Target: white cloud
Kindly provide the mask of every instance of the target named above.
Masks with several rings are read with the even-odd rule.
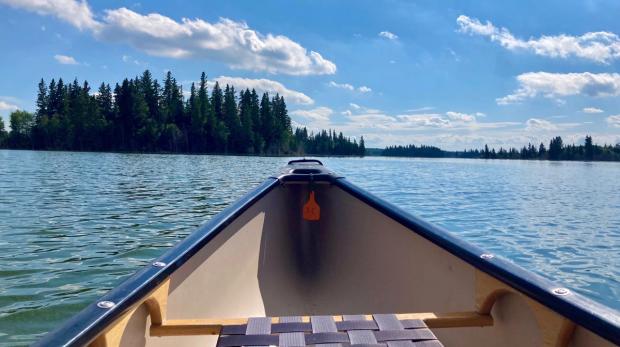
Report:
[[[302,117],[310,120],[317,121],[329,121],[330,117],[333,113],[333,110],[327,107],[319,107],[309,110],[297,110],[291,111],[291,115],[296,116]]]
[[[251,29],[245,22],[238,22],[221,17],[218,22],[210,23],[201,19],[192,19],[184,18],[179,22],[157,13],[142,15],[126,8],[120,8],[113,10],[107,10],[104,19],[105,25],[97,36],[112,41],[124,42],[150,55],[174,58],[206,58],[226,62],[231,68],[296,75],[331,74],[336,73],[336,65],[316,52],[310,51],[283,35],[263,34]]]
[[[547,145],[551,137],[560,135],[568,143],[583,143],[584,131],[566,131],[584,124],[580,123],[554,123],[544,119],[532,118],[525,123],[521,122],[480,122],[478,118],[482,117],[483,113],[479,112],[468,113],[453,111],[442,113],[417,113],[394,115],[375,109],[370,109],[359,105],[358,109],[351,108],[340,113],[344,116],[334,117],[334,112],[328,108],[317,107],[316,109],[296,111],[291,112],[294,126],[306,126],[312,131],[330,128],[355,137],[364,136],[369,146],[376,147],[398,144],[434,145],[447,150],[462,150],[466,148],[481,148],[486,144],[497,149],[515,147],[519,148],[528,143],[537,144],[543,142]],[[620,143],[620,135],[607,133],[597,133],[587,132],[593,135],[596,143]],[[620,114],[614,121],[620,126]]]
[[[453,58],[456,62],[460,62],[460,58],[458,54],[453,50],[449,48],[448,47],[448,51]]]
[[[238,77],[221,76],[214,79],[214,80],[218,81],[221,86],[225,86],[227,84],[234,86],[237,91],[248,89],[255,89],[260,94],[267,92],[273,95],[277,93],[284,97],[286,101],[297,104],[310,105],[314,103],[314,100],[305,94],[294,90],[289,89],[279,82],[267,79],[253,79]],[[210,80],[209,85],[212,89],[214,82]]]
[[[417,108],[413,109],[410,109],[405,112],[413,112],[411,113],[420,112],[429,111],[435,109],[435,107],[429,106],[426,106]]]
[[[540,131],[557,130],[557,126],[554,124],[546,120],[534,118],[533,118],[526,120],[526,130],[531,131]]]
[[[357,88],[354,86],[348,83],[338,83],[334,81],[330,81],[329,83],[328,81],[328,86],[335,88],[347,90],[351,91],[355,91],[356,90],[361,93],[368,93],[372,91],[372,89],[366,86],[361,86]]]
[[[403,131],[437,129],[471,130],[482,129],[494,129],[517,125],[523,123],[513,122],[477,122],[476,117],[480,117],[483,113],[477,112],[470,114],[459,112],[449,111],[444,114],[438,113],[415,113],[407,114],[389,115],[380,110],[361,107],[354,112],[347,110],[341,113],[351,121],[347,126],[352,129],[356,129],[363,128],[368,130],[377,129],[387,129],[395,131]]]
[[[352,107],[350,108],[356,109],[360,109],[361,107],[362,106],[358,106],[360,105],[353,103],[348,104]]]
[[[525,130],[529,132],[541,132],[550,131],[557,132],[560,130],[577,127],[583,124],[581,123],[553,123],[549,121],[542,119],[535,118],[531,118],[526,121],[525,125]]]
[[[347,124],[349,128],[366,129],[380,129],[384,130],[389,129],[393,129],[397,123],[397,119],[395,117],[391,116],[381,113],[365,113],[361,114],[355,114],[347,117],[350,122]]]
[[[52,15],[64,21],[81,30],[86,29],[98,31],[101,25],[95,18],[87,2],[74,0],[0,0],[0,4],[5,4],[14,8],[22,9],[42,15]]]
[[[126,63],[131,63],[140,66],[144,66],[148,65],[148,64],[139,60],[135,59],[128,55],[123,55],[122,57],[122,61]]]
[[[451,122],[450,119],[445,118],[438,114],[413,114],[411,115],[402,115],[396,116],[403,122],[402,126],[409,128],[416,128],[420,127],[429,128],[447,128],[451,126]]]
[[[326,107],[318,107],[313,109],[307,110],[294,110],[290,112],[292,119],[293,126],[298,127],[305,127],[312,131],[319,131],[324,130],[329,128],[333,128],[333,124],[331,124],[331,117],[333,113],[333,109]]]
[[[387,31],[381,31],[378,35],[381,37],[391,40],[395,40],[398,39],[398,36],[395,34],[391,32]]]
[[[605,112],[601,109],[593,107],[586,107],[582,109],[583,114],[584,113],[593,114],[597,113],[601,113]]]
[[[76,65],[80,64],[71,56],[63,55],[61,55],[58,54],[54,56],[54,58],[58,63],[66,65]]]
[[[548,98],[555,98],[564,96],[585,95],[594,97],[615,96],[620,95],[620,74],[616,73],[592,73],[588,72],[578,73],[567,73],[529,72],[517,76],[519,87],[514,93],[501,98],[496,99],[498,104],[503,105],[520,102],[528,98],[532,98],[541,95]]]
[[[449,112],[446,112],[446,116],[451,120],[465,122],[475,122],[476,120],[476,115],[481,113],[477,112],[476,114],[469,114],[451,111],[447,111]]]
[[[17,110],[18,108],[18,106],[13,104],[6,101],[0,100],[0,111],[10,111]]]
[[[331,87],[342,89],[351,90],[351,91],[355,89],[353,85],[346,83],[337,83],[333,81],[331,81],[327,84]]]
[[[620,128],[620,115],[613,115],[608,117],[607,116],[606,120],[609,125],[616,128]]]
[[[567,58],[573,56],[601,63],[609,64],[612,61],[620,58],[620,37],[614,33],[601,31],[597,32],[589,32],[579,36],[564,35],[564,34],[553,36],[544,35],[538,38],[532,38],[525,40],[513,36],[508,29],[495,27],[491,22],[482,23],[477,19],[462,15],[457,18],[457,22],[460,32],[488,37],[491,41],[496,42],[508,50],[523,50],[530,51],[537,55],[555,58]]]
[[[336,73],[336,65],[316,52],[307,50],[298,43],[283,35],[263,34],[251,29],[245,22],[222,18],[213,23],[197,18],[193,19],[183,18],[180,22],[158,13],[141,14],[124,7],[105,11],[101,21],[97,21],[85,0],[0,0],[0,3],[42,14],[53,15],[78,28],[90,30],[95,37],[108,41],[125,43],[149,55],[173,58],[204,58],[223,62],[232,68],[292,75],[311,75],[332,74]]]

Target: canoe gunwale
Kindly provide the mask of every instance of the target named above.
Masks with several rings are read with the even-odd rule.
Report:
[[[501,281],[575,323],[616,344],[620,345],[620,316],[619,312],[572,291],[567,295],[554,295],[553,290],[558,288],[558,284],[536,274],[500,257],[482,257],[486,252],[481,248],[470,243],[454,235],[445,229],[427,222],[376,196],[357,186],[345,179],[334,180],[335,185],[396,221],[407,228],[481,271]]]

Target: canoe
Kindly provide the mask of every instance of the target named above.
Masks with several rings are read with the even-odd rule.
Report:
[[[444,229],[430,224],[371,194],[324,167],[319,160],[293,160],[277,175],[269,178],[158,258],[36,343],[41,346],[221,346],[261,345],[302,346],[306,345],[415,346],[609,346],[620,343],[620,316],[618,312],[519,267],[460,239]]]

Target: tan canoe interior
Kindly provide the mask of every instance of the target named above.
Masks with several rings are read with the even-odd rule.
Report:
[[[217,338],[188,328],[174,331],[174,336],[160,336],[167,325],[181,324],[198,325],[245,317],[328,314],[332,315],[382,313],[425,313],[418,317],[430,317],[426,322],[445,346],[608,346],[612,344],[486,275],[337,187],[325,184],[315,185],[316,198],[321,208],[321,219],[316,222],[302,221],[301,209],[308,195],[307,185],[291,183],[275,188],[246,211],[178,270],[147,301],[136,306],[94,341],[93,345],[150,346],[215,346]],[[155,328],[152,332],[149,312],[153,313]],[[157,332],[157,323],[163,324],[164,329]],[[157,318],[160,309],[163,317]]]

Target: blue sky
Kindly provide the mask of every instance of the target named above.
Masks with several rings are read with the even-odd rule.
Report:
[[[33,111],[36,85],[40,78],[86,79],[95,87],[103,81],[113,83],[150,69],[160,80],[169,69],[186,89],[204,70],[211,80],[284,94],[294,123],[315,129],[334,128],[354,137],[364,136],[369,146],[412,143],[437,145],[447,149],[461,149],[488,145],[509,147],[549,140],[550,136],[561,135],[568,142],[580,143],[588,133],[599,143],[620,143],[620,20],[620,2],[614,1],[485,1],[234,1],[146,1],[0,0],[0,40],[1,44],[0,114],[5,118],[16,107]]]

